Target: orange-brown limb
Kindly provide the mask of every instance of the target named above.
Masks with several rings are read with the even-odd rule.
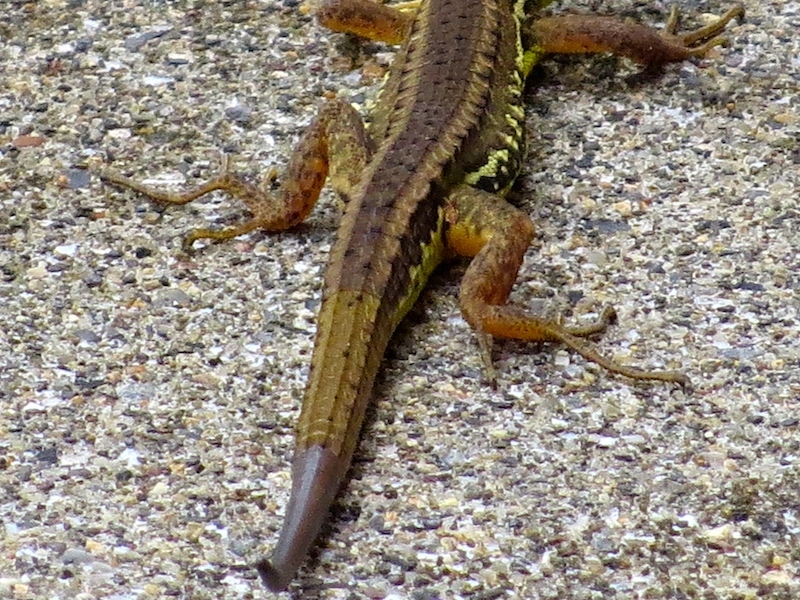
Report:
[[[316,11],[317,18],[321,25],[333,31],[348,33],[367,39],[385,42],[391,44],[399,44],[404,39],[413,20],[413,14],[403,12],[392,7],[369,0],[326,0]]]
[[[461,283],[459,298],[463,316],[478,333],[490,336],[540,342],[560,342],[590,361],[612,372],[639,380],[652,380],[688,384],[688,379],[682,372],[645,370],[624,365],[602,355],[581,339],[604,330],[616,318],[613,309],[606,309],[598,322],[582,327],[567,327],[554,320],[539,317],[507,302],[512,287],[526,251],[534,235],[533,225],[528,216],[498,196],[462,185],[453,191],[448,198],[445,215],[449,226],[446,234],[448,247],[457,254],[473,257]],[[488,340],[484,337],[481,341],[485,358]],[[491,365],[487,365],[488,373],[492,373]]]
[[[588,53],[609,52],[627,57],[649,68],[656,68],[666,63],[681,61],[693,57],[703,57],[713,47],[726,42],[726,38],[719,35],[730,21],[744,17],[744,8],[737,4],[730,9],[720,18],[705,26],[683,34],[677,34],[679,10],[674,6],[664,31],[660,32],[647,26],[612,17],[593,15],[567,15],[536,19],[529,26],[529,32],[533,38],[533,44],[544,53]]]
[[[221,190],[244,202],[253,215],[250,219],[238,225],[220,230],[203,228],[192,231],[184,237],[183,248],[188,251],[196,240],[207,239],[222,241],[260,229],[270,232],[284,231],[302,222],[311,211],[329,174],[334,187],[345,198],[349,195],[369,157],[371,150],[360,116],[348,103],[335,99],[324,103],[317,116],[304,132],[292,154],[278,190],[274,192],[259,187],[228,171],[226,160],[222,173],[195,187],[181,191],[168,191],[133,180],[112,169],[99,170],[100,179],[138,192],[157,202],[180,205],[189,203],[212,191]]]

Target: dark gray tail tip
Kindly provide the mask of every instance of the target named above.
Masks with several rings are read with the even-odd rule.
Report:
[[[291,579],[285,576],[285,574],[281,574],[268,560],[264,559],[255,564],[255,566],[263,582],[268,589],[273,592],[281,592],[286,590]]]

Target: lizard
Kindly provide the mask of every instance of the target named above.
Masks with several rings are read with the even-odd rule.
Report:
[[[615,17],[580,14],[544,17],[539,11],[553,0],[420,0],[408,12],[367,0],[325,0],[318,10],[319,21],[327,28],[400,45],[367,126],[353,106],[337,97],[325,101],[295,147],[276,192],[253,185],[224,167],[223,172],[195,188],[177,192],[152,188],[107,168],[100,171],[101,178],[169,204],[185,204],[217,189],[243,200],[254,215],[242,224],[221,230],[197,229],[183,239],[188,251],[198,239],[225,240],[260,229],[278,233],[301,223],[312,210],[327,180],[344,201],[344,211],[326,271],[313,355],[296,432],[290,497],[279,539],[270,559],[258,560],[256,567],[266,587],[275,592],[287,589],[315,541],[349,469],[381,360],[394,330],[417,299],[434,268],[450,256],[471,258],[459,288],[461,314],[476,332],[487,374],[492,380],[491,343],[494,337],[561,343],[609,371],[634,379],[689,384],[683,372],[646,370],[621,364],[602,355],[583,339],[604,330],[616,317],[609,307],[596,322],[582,326],[565,326],[557,319],[543,318],[507,301],[535,228],[528,215],[504,199],[524,163],[525,147],[523,92],[530,70],[547,54],[609,52],[623,55],[653,71],[668,63],[702,56],[725,39],[720,34],[732,19],[744,17],[743,7],[737,4],[709,25],[687,33],[677,34],[678,11],[674,7],[663,32]]]

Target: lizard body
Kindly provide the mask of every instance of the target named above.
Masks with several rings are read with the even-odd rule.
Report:
[[[645,371],[619,364],[597,353],[580,338],[603,330],[614,316],[609,310],[598,323],[583,327],[565,327],[506,302],[534,230],[529,217],[503,199],[525,158],[523,88],[531,68],[547,53],[611,51],[626,55],[648,67],[701,55],[721,40],[716,35],[742,10],[737,6],[712,25],[683,36],[674,36],[674,16],[663,35],[649,28],[606,17],[582,16],[530,18],[547,0],[423,0],[413,16],[362,0],[328,0],[318,15],[329,28],[401,43],[367,131],[352,106],[338,99],[328,101],[299,141],[275,196],[227,172],[186,193],[173,194],[151,189],[109,171],[103,178],[144,193],[159,201],[183,204],[218,188],[246,200],[255,217],[239,227],[221,231],[199,230],[187,236],[188,247],[199,238],[225,239],[260,228],[279,232],[301,222],[312,209],[327,178],[345,201],[345,210],[327,268],[313,358],[296,435],[292,491],[280,537],[271,559],[256,565],[266,585],[274,591],[286,589],[315,540],[349,468],[381,359],[395,328],[415,302],[434,267],[451,255],[474,256],[461,284],[460,301],[463,316],[476,329],[489,374],[491,336],[562,343],[609,370],[634,378],[686,383],[685,375],[671,371]]]

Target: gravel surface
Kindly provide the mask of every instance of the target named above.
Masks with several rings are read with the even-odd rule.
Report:
[[[581,321],[613,303],[621,320],[596,342],[605,353],[636,365],[685,369],[694,382],[694,392],[617,378],[557,346],[498,342],[494,352],[502,383],[496,392],[484,383],[475,338],[459,314],[456,295],[463,264],[441,269],[398,333],[388,354],[351,479],[336,505],[329,530],[291,589],[297,598],[787,599],[800,597],[800,75],[800,2],[787,0],[746,0],[747,22],[729,28],[732,44],[697,64],[671,65],[657,81],[632,82],[633,66],[607,57],[548,60],[530,93],[530,158],[515,198],[540,227],[514,293],[514,301]],[[183,208],[163,209],[125,190],[104,186],[81,167],[102,161],[137,177],[168,183],[198,182],[216,170],[223,151],[256,180],[282,164],[323,97],[339,91],[361,107],[372,95],[393,54],[381,44],[358,44],[318,27],[296,1],[5,0],[0,28],[0,302],[0,597],[20,599],[268,598],[250,565],[273,546],[287,502],[293,434],[312,346],[324,264],[337,224],[338,208],[329,193],[304,226],[278,236],[257,233],[185,256],[180,237],[195,227],[235,223],[243,216],[241,206],[217,195]],[[598,0],[582,6],[663,23],[668,6],[661,2]],[[684,2],[692,24],[727,7],[727,1]]]

